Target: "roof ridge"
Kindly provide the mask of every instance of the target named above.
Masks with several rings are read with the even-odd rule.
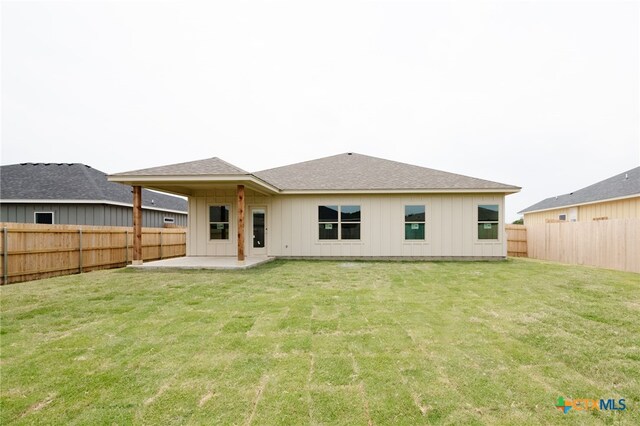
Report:
[[[99,173],[103,173],[97,170],[90,167],[91,166],[85,165],[83,163],[82,171],[85,176],[87,176],[89,182],[92,187],[95,188],[96,192],[100,195],[100,199],[106,198],[105,194],[102,187],[100,187],[96,181],[94,176],[90,173],[90,170],[92,170]],[[104,174],[104,178],[106,182],[106,174]]]
[[[470,176],[442,170],[394,160],[348,151],[343,153],[295,163],[262,170],[253,172],[254,175],[292,166],[297,166],[309,163],[326,160],[337,157],[341,157],[345,155],[362,157],[384,162],[393,163],[403,166],[408,166],[424,170],[440,173],[451,176],[455,176],[467,179],[471,179],[480,182],[503,185],[504,187],[519,188],[520,187],[499,182]],[[275,183],[268,182],[273,185]]]
[[[229,166],[237,169],[245,173],[246,174],[251,174],[251,172],[249,172],[233,164],[226,161],[219,157],[215,156],[216,157],[212,157],[209,159],[215,159]]]

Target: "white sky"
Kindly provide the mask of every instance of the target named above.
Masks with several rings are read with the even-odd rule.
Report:
[[[517,219],[517,211],[547,197],[575,190],[640,165],[640,73],[639,46],[640,8],[638,2],[386,2],[342,1],[234,2],[3,2],[1,11],[2,61],[1,163],[36,162],[81,162],[108,173],[218,156],[249,172],[350,151],[522,186],[522,193],[507,197],[507,220]]]

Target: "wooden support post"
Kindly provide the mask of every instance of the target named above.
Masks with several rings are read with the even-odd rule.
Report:
[[[128,265],[129,260],[129,256],[128,249],[129,251],[128,234],[129,236],[128,230],[125,230],[125,266]]]
[[[143,263],[142,252],[142,190],[140,186],[133,186],[133,258],[132,265],[140,265]]]
[[[163,242],[163,235],[162,231],[159,231],[159,257],[162,261],[163,257],[163,246],[162,248]]]
[[[238,216],[237,225],[237,259],[240,263],[245,260],[245,255],[244,251],[245,241],[245,196],[244,185],[237,185],[237,212]]]

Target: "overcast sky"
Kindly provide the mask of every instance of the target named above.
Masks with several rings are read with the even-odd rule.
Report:
[[[507,197],[507,220],[517,219],[516,212],[546,197],[575,190],[640,165],[639,2],[576,2],[407,2],[321,1],[310,3],[298,0],[290,2],[150,2],[3,2],[1,11],[2,135],[1,163],[36,162],[81,162],[108,173],[218,156],[249,172],[350,151],[522,186],[522,192]]]

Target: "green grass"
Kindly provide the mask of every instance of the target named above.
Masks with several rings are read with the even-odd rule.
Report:
[[[376,424],[640,424],[640,275],[522,260],[497,263],[420,263],[277,261],[253,270],[157,272],[120,269],[12,285],[1,288],[1,424]],[[560,412],[553,407],[557,398],[626,398],[626,412]]]

